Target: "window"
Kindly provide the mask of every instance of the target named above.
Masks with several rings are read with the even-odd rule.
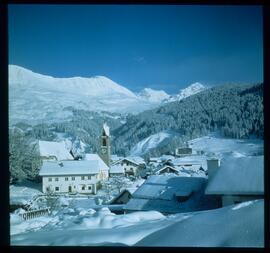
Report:
[[[81,180],[84,180],[86,178],[83,176],[81,176]]]
[[[59,181],[58,176],[57,178],[56,176],[55,181]]]
[[[85,190],[85,186],[82,186],[82,190]]]
[[[72,177],[73,182],[75,179],[75,177]]]
[[[55,187],[55,191],[59,191],[59,187]]]
[[[48,178],[48,181],[51,182],[52,180],[52,178]]]
[[[65,181],[68,181],[68,177],[65,177]]]
[[[88,190],[91,190],[91,186],[88,186]]]
[[[91,180],[91,176],[88,176],[88,180]]]
[[[107,139],[103,138],[103,146],[106,146],[106,140]]]

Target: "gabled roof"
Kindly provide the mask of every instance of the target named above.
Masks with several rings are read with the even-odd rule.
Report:
[[[87,153],[89,154],[85,154],[85,160],[94,160],[98,161],[99,167],[103,170],[109,170],[109,168],[105,163],[100,157],[99,155],[95,154],[91,154]]]
[[[74,159],[67,148],[66,149],[65,143],[64,141],[60,142],[46,141],[39,140],[39,146],[40,156],[47,157],[53,156],[56,157],[57,160],[74,160]]]
[[[59,162],[48,161],[44,161],[39,174],[41,176],[72,175],[80,175],[97,174],[101,171],[99,170],[104,170],[105,168],[100,166],[100,164],[98,160],[81,160],[75,161],[63,161],[59,163]]]
[[[177,174],[180,172],[175,168],[171,166],[167,165],[164,166],[159,168],[156,168],[154,171],[155,175],[157,173],[159,173],[164,170],[168,168],[171,170],[172,170]]]
[[[260,195],[264,193],[264,156],[250,156],[252,157],[226,158],[221,161],[221,166],[217,170],[217,172],[209,183],[206,190],[206,194],[237,195]]]

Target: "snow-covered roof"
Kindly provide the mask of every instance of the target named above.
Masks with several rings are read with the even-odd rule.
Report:
[[[105,123],[104,122],[103,127],[104,131],[106,135],[106,136],[110,136],[109,126]]]
[[[125,159],[135,163],[139,165],[140,164],[145,164],[145,162],[143,158],[139,156],[129,156],[125,158],[123,159]]]
[[[123,173],[124,175],[125,172],[123,167],[119,165],[113,165],[112,167],[111,165],[109,172],[112,173]]]
[[[164,165],[166,166],[156,168],[154,171],[154,173],[159,173],[164,170],[168,168],[176,172],[177,174],[179,172],[178,169],[175,168],[171,166],[167,165]]]
[[[57,162],[49,161],[44,161],[39,174],[40,176],[67,175],[79,175],[96,174],[100,172],[100,170],[104,170],[107,168],[100,165],[99,160],[82,160],[74,161],[76,160],[73,161],[62,161],[61,163]]]
[[[68,149],[67,149],[64,141],[60,142],[45,141],[39,140],[39,144],[40,156],[47,157],[54,156],[58,159],[56,160],[73,160],[73,158]]]
[[[102,170],[109,170],[109,168],[105,163],[100,157],[100,156],[96,154],[92,154],[88,153],[89,154],[85,154],[85,160],[94,160],[98,161],[100,168],[102,168]]]
[[[209,183],[205,193],[210,194],[237,194],[246,194],[250,195],[263,194],[264,192],[264,156],[252,156],[250,157],[243,157],[235,158],[231,157],[222,159],[221,166],[217,170],[217,172]]]
[[[119,160],[114,163],[115,164],[121,163],[122,161],[126,160],[137,165],[145,164],[145,163],[144,159],[138,156],[128,156],[130,157],[125,157]]]
[[[161,162],[161,158],[159,157],[150,157],[149,160],[149,162]]]
[[[189,212],[187,211],[203,210],[208,208],[212,208],[217,207],[217,203],[214,201],[210,201],[214,198],[204,195],[204,191],[206,184],[206,179],[197,177],[183,177],[168,175],[163,175],[161,176],[155,175],[149,177],[133,194],[131,199],[126,205],[126,210],[155,210],[166,213]],[[178,202],[175,195],[179,196],[192,196],[184,202]]]

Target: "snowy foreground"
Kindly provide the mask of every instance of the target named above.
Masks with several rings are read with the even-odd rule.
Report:
[[[112,213],[106,208],[96,211],[92,209],[85,209],[81,207],[70,208],[66,207],[56,212],[49,216],[45,216],[26,221],[22,221],[18,213],[13,213],[10,218],[11,228],[11,245],[24,245],[85,246],[113,245],[124,246],[180,246],[191,247],[195,246],[208,247],[263,247],[264,243],[264,204],[263,200],[257,200],[213,210],[199,212],[187,213],[165,216],[156,211],[140,212],[136,212],[128,214],[116,215]]]

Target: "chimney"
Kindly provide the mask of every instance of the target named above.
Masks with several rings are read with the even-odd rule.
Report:
[[[207,161],[207,165],[208,179],[211,180],[212,178],[216,173],[220,165],[220,163],[219,159],[213,158],[215,159],[208,159]]]

